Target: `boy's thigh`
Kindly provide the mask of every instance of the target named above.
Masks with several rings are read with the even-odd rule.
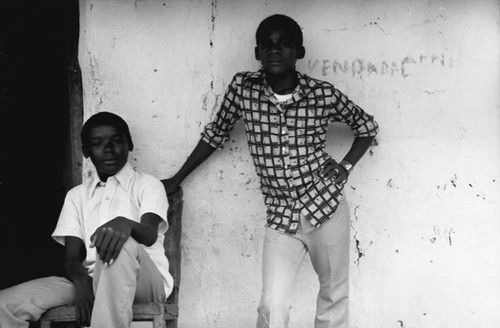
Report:
[[[42,313],[51,308],[63,305],[73,305],[75,294],[74,286],[70,281],[62,277],[51,276],[37,279],[22,283],[0,291],[0,304],[5,304],[13,311],[27,311],[31,313],[39,312]],[[27,321],[32,318],[26,318]]]
[[[348,203],[343,200],[340,203],[336,211],[330,219],[319,227],[311,231],[304,237],[306,241],[314,269],[318,273],[320,280],[345,279],[348,273],[349,261],[350,227],[350,209]]]
[[[263,280],[263,290],[265,294],[271,293],[283,296],[287,296],[294,284],[296,276],[304,259],[307,252],[307,248],[302,241],[299,236],[291,236],[274,230],[270,228],[266,228],[263,250],[262,268]]]
[[[140,267],[140,271],[137,280],[137,284],[136,293],[133,301],[137,303],[144,302],[162,302],[166,300],[165,289],[162,275],[161,274],[151,257],[141,245],[131,238],[123,246],[130,249],[131,253],[138,252],[138,260]]]

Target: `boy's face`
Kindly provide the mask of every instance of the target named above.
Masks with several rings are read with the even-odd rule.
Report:
[[[297,48],[289,34],[281,30],[272,30],[260,43],[258,46],[258,55],[257,59],[259,59],[266,73],[274,75],[280,75],[295,71],[295,67],[297,59]]]
[[[127,162],[128,159],[129,147],[126,137],[118,132],[114,126],[103,125],[92,128],[90,132],[90,143],[88,147],[88,155],[94,165],[101,180],[106,181],[109,176],[112,176],[119,172]]]

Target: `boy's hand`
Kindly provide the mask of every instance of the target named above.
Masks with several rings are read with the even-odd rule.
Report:
[[[78,325],[87,327],[90,326],[91,317],[94,301],[93,285],[92,278],[87,275],[82,275],[81,277],[73,280],[73,283],[75,287],[75,296],[76,318]]]
[[[180,185],[180,184],[176,182],[174,178],[168,178],[170,179],[165,179],[161,180],[161,181],[165,187],[167,194],[167,196],[171,195],[177,191],[179,189]]]
[[[349,172],[344,167],[337,163],[334,159],[330,158],[328,159],[327,159],[321,172],[322,177],[326,178],[327,179],[334,179],[335,184],[339,184],[342,185],[346,183],[349,175]]]
[[[91,237],[91,248],[96,247],[97,251],[101,260],[106,264],[111,264],[117,257],[123,246],[129,237],[132,231],[132,225],[131,221],[123,217],[116,217],[116,218],[99,227]]]

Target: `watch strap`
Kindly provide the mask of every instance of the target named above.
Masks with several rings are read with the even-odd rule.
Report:
[[[350,163],[344,160],[343,160],[338,164],[345,168],[348,172],[350,174],[353,168],[353,165]]]

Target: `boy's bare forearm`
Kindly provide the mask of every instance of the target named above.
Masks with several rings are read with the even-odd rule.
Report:
[[[65,270],[66,278],[72,282],[75,282],[76,280],[88,277],[88,275],[87,271],[83,265],[82,261],[78,259],[75,258],[65,259]]]
[[[73,282],[78,279],[88,277],[87,271],[83,264],[86,254],[85,246],[83,241],[77,237],[67,236],[65,239],[65,257],[64,264],[65,272],[67,279]]]
[[[185,178],[210,156],[216,149],[204,141],[200,140],[181,168],[170,180],[172,182],[177,186],[181,184]]]
[[[358,137],[356,138],[355,138],[351,147],[347,154],[345,156],[343,160],[348,162],[352,165],[355,166],[357,163],[370,147],[373,141],[374,137]]]

